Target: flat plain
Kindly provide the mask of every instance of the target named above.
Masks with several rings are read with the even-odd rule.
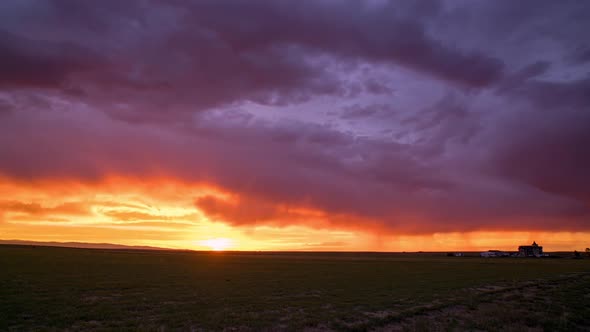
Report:
[[[281,331],[367,330],[388,331],[590,331],[590,259],[548,259],[447,257],[442,253],[318,253],[216,252],[80,249],[46,247],[2,245],[0,249],[0,331],[80,330],[87,331],[125,330],[160,331],[184,330],[189,331]]]

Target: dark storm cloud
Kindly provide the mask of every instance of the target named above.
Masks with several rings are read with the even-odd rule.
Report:
[[[397,63],[419,70],[450,81],[469,86],[486,86],[502,76],[502,62],[475,51],[465,52],[449,47],[438,42],[426,33],[421,23],[412,17],[400,17],[400,4],[392,4],[372,9],[361,2],[351,2],[340,6],[333,3],[320,1],[276,2],[229,1],[221,4],[215,1],[196,1],[192,8],[190,19],[216,33],[236,51],[265,48],[275,45],[288,44],[300,45],[337,56]]]
[[[60,87],[70,74],[76,73],[97,65],[97,59],[90,51],[71,43],[60,42],[56,43],[28,39],[0,30],[0,88],[37,87]]]
[[[276,105],[305,101],[317,94],[346,96],[356,93],[331,67],[333,63],[379,62],[405,66],[426,74],[464,86],[473,87],[486,86],[502,77],[503,66],[501,61],[474,50],[461,50],[446,46],[430,36],[424,29],[421,22],[407,14],[437,11],[425,5],[410,9],[391,5],[376,9],[360,2],[350,2],[345,6],[334,3],[318,1],[287,2],[283,1],[227,1],[163,2],[111,1],[84,3],[77,1],[38,1],[36,10],[15,10],[20,21],[7,21],[1,47],[3,51],[0,66],[3,73],[1,83],[6,87],[55,87],[66,89],[63,82],[68,81],[69,91],[81,95],[88,94],[98,100],[119,103],[144,101],[161,109],[196,110],[247,100]],[[370,93],[388,93],[392,89],[374,80],[369,80],[364,84]],[[115,116],[126,119],[136,119],[137,115],[108,107]],[[329,57],[319,62],[312,59],[322,55]]]
[[[590,205],[590,177],[588,173],[590,166],[590,157],[587,152],[590,141],[590,116],[586,115],[574,115],[569,119],[553,119],[550,125],[546,123],[539,123],[536,127],[523,134],[513,134],[511,142],[505,142],[497,157],[499,165],[499,170],[507,175],[547,192],[572,197]]]
[[[523,111],[510,121],[508,128],[504,131],[505,135],[498,137],[498,149],[493,156],[497,161],[498,170],[511,177],[545,191],[572,197],[590,205],[590,175],[587,170],[590,169],[590,155],[586,151],[590,143],[590,80],[584,79],[567,82],[554,82],[530,81],[511,91],[512,100],[524,99],[533,106],[529,109]]]
[[[238,198],[231,202],[212,196],[195,198],[195,205],[213,219],[238,225],[261,224],[333,224],[355,227],[361,225],[411,233],[484,229],[589,229],[588,161],[590,89],[584,61],[570,61],[572,50],[579,46],[582,21],[574,18],[590,6],[571,1],[557,7],[548,3],[449,2],[223,1],[34,1],[34,7],[15,2],[1,3],[0,38],[0,173],[21,179],[72,178],[95,181],[112,175],[147,178],[161,176],[218,186]],[[330,113],[329,123],[319,115]]]

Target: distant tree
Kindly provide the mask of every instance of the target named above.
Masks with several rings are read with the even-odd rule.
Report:
[[[585,251],[588,257],[589,256],[590,258],[590,248],[586,248]]]
[[[581,258],[581,257],[580,253],[576,250],[574,252],[574,258]]]

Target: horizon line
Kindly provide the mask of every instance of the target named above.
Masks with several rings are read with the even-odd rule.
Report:
[[[102,243],[71,241],[64,242],[56,241],[40,241],[13,239],[0,239],[0,245],[11,245],[30,246],[53,247],[64,248],[87,249],[126,250],[147,251],[145,250],[156,251],[183,251],[213,253],[401,253],[399,254],[408,253],[477,253],[498,250],[504,252],[518,252],[518,250],[501,250],[497,249],[477,250],[452,250],[434,251],[426,250],[404,251],[384,251],[362,250],[355,251],[345,250],[310,250],[300,249],[278,250],[241,250],[237,249],[227,250],[214,250],[162,247],[142,245],[127,245],[123,244],[100,242]],[[584,252],[584,248],[579,250],[577,249],[552,251],[545,251],[549,253],[554,253],[574,251]]]

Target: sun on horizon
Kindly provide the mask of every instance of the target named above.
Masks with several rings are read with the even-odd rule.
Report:
[[[233,246],[233,240],[228,238],[212,238],[207,240],[199,241],[200,246],[201,245],[207,247],[214,251],[223,251]]]

